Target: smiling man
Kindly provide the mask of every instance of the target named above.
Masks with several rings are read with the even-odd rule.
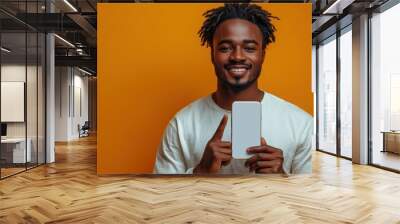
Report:
[[[164,133],[162,141],[159,147],[153,173],[170,174],[176,174],[195,173],[202,174],[223,173],[227,174],[266,173],[284,173],[288,174],[311,173],[311,152],[313,123],[311,116],[295,106],[258,88],[258,81],[266,53],[267,45],[275,41],[275,28],[271,22],[275,17],[257,5],[244,3],[242,4],[226,4],[222,7],[209,10],[204,14],[206,18],[199,32],[202,44],[211,47],[211,57],[217,79],[217,90],[213,93],[194,102],[179,111],[169,123]],[[232,158],[230,135],[231,110],[233,101],[260,101],[262,106],[262,135],[261,144],[247,149],[252,156],[247,160],[237,160]]]

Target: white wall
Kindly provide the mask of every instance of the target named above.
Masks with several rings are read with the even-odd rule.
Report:
[[[56,125],[55,138],[56,141],[70,141],[79,137],[78,128],[78,124],[83,125],[88,119],[88,77],[82,75],[85,75],[75,68],[69,67],[56,67],[55,102],[55,121]]]
[[[73,111],[76,113],[73,113],[72,126],[71,135],[75,138],[77,138],[79,134],[77,127],[79,123],[82,126],[85,122],[86,121],[88,121],[88,77],[84,77],[80,75],[83,73],[78,73],[78,76],[76,73],[77,70],[75,70],[74,81],[73,86],[74,84],[74,101],[75,99]],[[81,111],[78,110],[80,109]]]
[[[56,67],[55,70],[55,141],[68,141],[68,131],[69,127],[68,123],[69,111],[69,102],[68,104],[69,98],[69,87],[70,79],[69,68],[65,67]]]

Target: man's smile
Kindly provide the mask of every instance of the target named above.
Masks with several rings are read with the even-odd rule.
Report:
[[[251,65],[241,64],[237,64],[233,65],[229,64],[230,65],[225,66],[225,69],[234,77],[241,77],[245,75],[251,67]]]

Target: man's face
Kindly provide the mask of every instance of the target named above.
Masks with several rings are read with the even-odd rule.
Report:
[[[262,47],[262,41],[263,37],[261,31],[256,25],[246,20],[238,19],[230,19],[219,24],[213,36],[212,51],[212,59],[217,77],[224,84],[237,90],[245,89],[257,80],[260,74],[262,65],[264,58],[264,51]]]

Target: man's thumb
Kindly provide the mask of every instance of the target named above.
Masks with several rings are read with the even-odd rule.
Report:
[[[261,137],[261,145],[267,145],[267,143],[265,139],[263,138],[265,137]]]

